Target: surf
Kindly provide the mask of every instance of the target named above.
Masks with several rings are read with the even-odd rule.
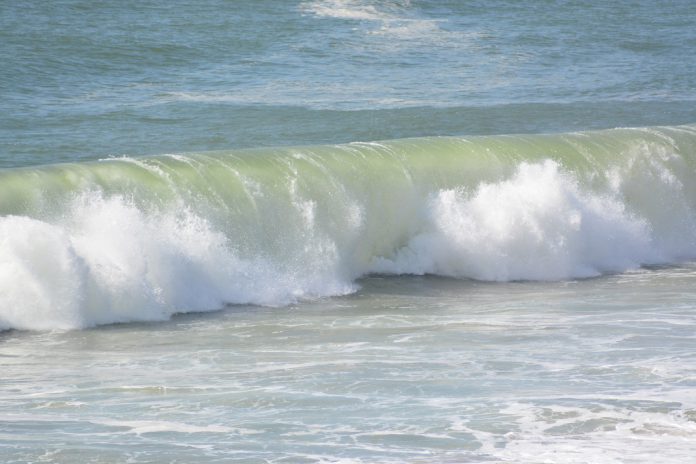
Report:
[[[348,144],[113,158],[94,162],[72,163],[0,170],[0,327],[37,330],[82,328],[107,323],[166,319],[178,312],[217,310],[228,304],[285,305],[300,301],[355,292],[358,278],[372,274],[429,274],[490,281],[576,279],[693,259],[696,253],[696,125],[688,125],[540,135],[511,135],[476,137],[437,137]]]

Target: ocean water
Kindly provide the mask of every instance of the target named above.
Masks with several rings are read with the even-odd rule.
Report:
[[[691,463],[696,448],[696,2],[449,1],[63,1],[0,3],[0,463],[620,463]]]

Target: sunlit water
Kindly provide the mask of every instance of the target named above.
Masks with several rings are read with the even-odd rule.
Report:
[[[664,2],[362,1],[64,1],[0,2],[0,463],[463,463],[688,463],[696,453],[696,230],[696,2]],[[326,144],[441,135],[458,136],[336,146]],[[475,135],[552,132],[560,135],[479,137]],[[627,126],[653,126],[644,129],[587,131]]]

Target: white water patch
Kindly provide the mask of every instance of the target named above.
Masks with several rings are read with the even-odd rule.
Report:
[[[276,262],[262,257],[240,258],[230,238],[214,228],[207,220],[184,208],[177,211],[144,213],[122,195],[105,198],[102,194],[92,192],[76,198],[64,218],[53,223],[28,217],[8,216],[0,218],[0,328],[41,329],[71,329],[107,323],[165,319],[178,312],[219,310],[226,303],[273,305],[284,305],[303,298],[347,293],[353,290],[352,284],[340,280],[330,272],[283,272]]]
[[[307,13],[310,13],[320,17],[326,17],[342,19],[358,20],[381,21],[395,19],[393,15],[386,12],[378,10],[374,5],[366,4],[363,2],[352,0],[324,0],[320,1],[306,2],[301,5],[301,10]]]
[[[229,427],[218,425],[211,425],[201,426],[178,422],[166,421],[150,421],[146,420],[130,421],[108,420],[94,421],[95,423],[112,427],[127,428],[127,433],[132,433],[138,435],[153,433],[181,433],[185,434],[200,433],[209,433],[230,434],[238,431]]]
[[[520,280],[554,280],[595,276],[605,272],[622,271],[664,259],[654,247],[649,222],[630,213],[618,198],[584,192],[573,177],[562,172],[558,163],[549,160],[538,164],[522,163],[513,178],[496,183],[482,183],[473,193],[461,188],[442,190],[433,195],[427,205],[425,230],[415,236],[392,256],[375,258],[371,266],[371,272],[402,274],[434,274],[497,281]]]
[[[320,0],[301,3],[300,9],[303,13],[315,16],[319,18],[327,18],[365,22],[366,32],[370,35],[384,36],[390,40],[390,46],[395,49],[413,46],[414,42],[422,45],[453,46],[453,40],[460,51],[471,46],[472,42],[480,38],[481,34],[477,32],[446,29],[440,26],[448,20],[440,18],[436,19],[424,17],[420,11],[412,5],[411,1],[370,2],[355,0]],[[394,39],[400,39],[405,42],[394,42]]]
[[[661,137],[669,142],[668,145],[645,142],[636,142],[632,148],[626,151],[628,156],[624,165],[613,169],[608,174],[611,188],[616,192],[628,198],[641,209],[642,214],[650,218],[656,248],[664,252],[669,261],[693,258],[696,247],[696,188],[692,180],[693,170],[689,165],[687,158],[679,154],[672,139],[666,136]]]
[[[637,408],[596,404],[588,409],[577,406],[548,405],[543,407],[526,403],[513,403],[500,412],[514,419],[515,427],[503,437],[464,426],[458,428],[473,434],[482,445],[481,451],[507,462],[571,463],[586,464],[597,462],[619,464],[630,462],[653,462],[658,455],[663,463],[680,463],[693,449],[693,444],[696,437],[696,422],[682,410],[660,411],[641,410]]]

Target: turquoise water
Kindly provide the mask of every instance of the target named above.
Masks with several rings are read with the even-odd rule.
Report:
[[[696,309],[693,290],[696,250],[696,5],[692,2],[487,2],[326,0],[322,1],[88,2],[73,1],[0,3],[0,328],[0,461],[10,463],[342,462],[682,463],[691,461],[696,440]]]

